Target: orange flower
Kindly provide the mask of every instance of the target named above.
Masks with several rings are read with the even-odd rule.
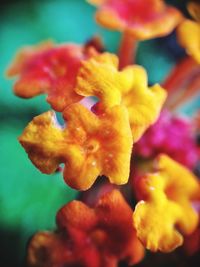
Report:
[[[64,120],[67,122],[67,127],[64,128],[59,125],[52,110],[34,118],[25,129],[19,140],[22,145],[25,149],[34,165],[44,173],[50,174],[54,172],[58,167],[60,163],[66,164],[64,170],[64,179],[68,185],[79,190],[85,190],[92,186],[98,175],[104,175],[108,177],[111,183],[119,184],[123,184],[128,181],[129,173],[132,144],[132,137],[128,119],[128,114],[126,109],[121,106],[116,106],[110,109],[100,116],[97,116],[80,104],[73,104],[65,109],[63,113]]]
[[[44,93],[48,94],[47,100],[55,111],[61,111],[70,104],[80,101],[82,97],[76,94],[73,89],[75,84],[77,74],[82,60],[86,59],[94,54],[96,54],[95,49],[86,46],[86,48],[73,44],[55,46],[52,42],[44,42],[44,43],[31,47],[22,48],[17,54],[13,62],[7,71],[7,76],[10,77],[17,76],[18,79],[14,86],[14,91],[16,95],[25,98],[29,98]]]
[[[199,183],[195,176],[187,169],[167,156],[163,154],[157,160],[156,172],[154,173],[148,174],[140,179],[137,186],[137,191],[139,191],[142,199],[136,206],[133,216],[134,225],[136,229],[138,237],[147,248],[153,251],[159,250],[164,252],[168,252],[183,244],[183,237],[178,231],[178,230],[187,235],[192,233],[198,225],[198,213],[192,208],[192,201],[198,198],[200,192]]]
[[[89,3],[96,5],[99,7],[96,14],[96,19],[99,24],[105,27],[113,30],[117,30],[130,33],[134,38],[138,40],[142,40],[149,39],[166,35],[173,31],[173,30],[181,20],[182,16],[180,12],[176,9],[172,7],[166,5],[163,0],[88,0]]]
[[[94,209],[90,208],[80,201],[72,201],[61,209],[57,215],[57,221],[58,229],[55,233],[47,232],[41,232],[35,235],[31,241],[28,250],[28,260],[29,266],[36,267],[52,267],[65,266],[102,267],[117,267],[120,260],[125,260],[131,265],[139,262],[143,257],[144,253],[144,249],[140,242],[135,235],[135,231],[132,225],[132,211],[118,190],[114,190],[101,198]]]
[[[186,19],[182,22],[178,28],[177,33],[178,38],[180,45],[184,47],[186,51],[196,62],[200,64],[200,14],[200,4],[193,2],[192,2],[188,4],[188,8],[189,12],[191,15],[196,21],[197,22],[187,19]]]
[[[75,90],[77,93],[83,96],[97,96],[100,101],[95,107],[96,112],[102,112],[108,107],[112,107],[116,105],[123,104],[127,107],[129,114],[129,118],[133,136],[134,142],[138,140],[147,128],[156,121],[166,97],[166,91],[157,84],[149,88],[148,85],[146,70],[141,66],[133,65],[125,68],[121,71],[118,71],[118,58],[114,54],[104,53],[83,62],[77,77],[77,82]]]

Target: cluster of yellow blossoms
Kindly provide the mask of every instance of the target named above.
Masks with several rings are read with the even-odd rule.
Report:
[[[66,125],[60,125],[54,111],[48,111],[34,118],[28,125],[18,140],[26,151],[31,161],[41,172],[49,174],[54,173],[63,162],[64,164],[63,176],[66,183],[73,188],[79,190],[86,190],[90,188],[99,176],[106,176],[112,184],[121,185],[128,183],[131,167],[131,157],[134,153],[134,143],[138,141],[146,130],[150,126],[157,120],[167,96],[166,90],[158,84],[149,87],[147,74],[144,68],[138,65],[127,65],[126,60],[108,52],[101,53],[93,46],[79,46],[72,44],[58,45],[49,42],[33,47],[28,47],[21,50],[8,70],[8,76],[19,76],[14,88],[15,93],[21,97],[28,98],[43,93],[47,94],[47,100],[53,109],[62,113]],[[191,234],[196,228],[199,220],[198,212],[193,208],[193,202],[199,199],[200,189],[198,180],[190,171],[164,154],[156,158],[150,171],[138,180],[134,186],[140,199],[133,212],[133,221],[132,226],[143,246],[150,250],[168,252],[183,244],[183,235]],[[174,8],[166,6],[162,0],[136,1],[90,0],[91,3],[96,4],[99,8],[96,15],[97,21],[105,27],[122,31],[136,40],[142,40],[165,35],[169,33],[180,23],[178,33],[181,43],[196,60],[200,63],[200,41],[199,6],[191,3],[189,10],[197,22],[185,21],[181,13]],[[105,241],[96,229],[101,228],[109,241],[114,237],[107,232],[117,231],[118,219],[114,220],[118,208],[114,206],[114,215],[107,214],[100,201],[95,209],[95,213],[85,206],[79,208],[80,203],[68,204],[63,210],[58,213],[65,217],[58,220],[58,226],[61,232],[64,226],[73,239],[71,227],[83,227],[83,232],[91,230],[89,235],[97,247]],[[63,244],[59,233],[49,234],[40,233],[34,237],[29,250],[30,266],[48,266],[37,263],[42,259],[36,257],[38,248],[48,244],[49,252],[49,267],[59,260],[54,244]],[[112,214],[112,203],[118,199],[122,202],[120,192],[114,191],[114,197],[107,196],[104,203],[108,203],[110,214]],[[90,110],[81,100],[85,97],[96,97],[97,101]],[[193,42],[183,37],[191,27],[194,28]],[[93,220],[89,228],[81,224],[84,219],[88,222]],[[60,257],[70,265],[74,259]],[[96,266],[107,266],[103,258]],[[122,253],[120,248],[120,259],[126,259],[127,255]],[[117,266],[116,254],[113,261],[112,266]],[[132,241],[127,237],[124,248]],[[126,218],[130,219],[130,209]],[[109,250],[108,256],[115,254]],[[98,214],[103,211],[103,218]],[[124,237],[128,230],[124,229]],[[119,236],[123,240],[123,232]],[[131,16],[135,11],[137,16]],[[118,225],[124,222],[120,219]],[[132,259],[131,263],[138,262]],[[142,258],[143,252],[138,258]],[[91,266],[87,263],[83,266]],[[132,235],[136,238],[134,231]]]

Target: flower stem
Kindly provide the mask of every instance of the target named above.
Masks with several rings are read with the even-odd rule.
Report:
[[[198,88],[196,77],[198,77],[200,72],[200,68],[198,64],[190,57],[187,57],[177,64],[165,81],[162,85],[162,87],[166,89],[168,92],[168,97],[166,102],[165,103],[165,107],[172,109],[176,108],[179,104],[180,105],[185,99],[186,94],[188,97],[193,95],[195,90],[198,90],[195,88]],[[193,83],[194,80],[196,80],[194,84]],[[193,84],[190,86],[191,82]]]
[[[135,55],[137,46],[137,42],[133,36],[126,32],[125,31],[122,35],[122,37],[119,49],[119,68],[121,69],[127,66],[128,65],[133,64],[135,61]]]
[[[193,73],[198,66],[196,62],[190,57],[187,57],[177,64],[165,81],[162,86],[169,92],[177,89],[183,86],[184,83],[187,82],[187,79],[190,78]]]
[[[169,108],[172,109],[172,110],[177,108],[182,105],[187,101],[188,101],[193,98],[199,93],[200,89],[200,73],[199,71],[199,75],[197,75],[194,79],[189,82],[188,86],[187,86],[179,97],[179,98],[170,105]]]

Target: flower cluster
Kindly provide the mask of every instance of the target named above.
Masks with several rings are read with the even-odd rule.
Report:
[[[92,195],[95,181],[100,177],[106,177],[108,182],[115,185],[117,189],[102,195],[93,207],[89,207],[86,203],[74,200],[59,210],[57,214],[57,230],[53,232],[39,232],[32,238],[28,247],[28,265],[34,267],[82,266],[87,267],[117,267],[121,260],[130,265],[138,263],[144,257],[144,247],[152,251],[169,252],[182,245],[185,237],[197,231],[200,216],[194,204],[200,201],[200,183],[192,172],[199,159],[199,149],[194,138],[193,124],[169,112],[184,102],[188,96],[192,97],[199,89],[200,84],[199,75],[200,71],[199,20],[199,5],[192,2],[189,6],[189,11],[197,22],[187,21],[178,9],[167,5],[161,0],[89,0],[90,3],[97,5],[96,19],[98,23],[107,28],[121,31],[123,35],[118,55],[101,51],[94,40],[84,45],[68,44],[57,45],[49,41],[32,47],[26,47],[20,50],[7,71],[8,77],[16,76],[17,80],[14,85],[14,93],[21,98],[29,98],[42,94],[47,94],[47,101],[53,110],[48,111],[36,117],[28,124],[19,138],[19,142],[24,148],[33,164],[43,173],[52,174],[63,164],[63,176],[67,185],[79,191],[89,190]],[[164,36],[176,29],[179,42],[194,59],[189,59],[179,65],[162,84],[149,85],[147,72],[143,67],[133,63],[137,41]],[[133,210],[126,202],[120,191],[122,185],[127,184],[129,180],[133,185],[132,198],[135,194],[137,203]],[[195,29],[192,41],[184,38],[191,24]],[[55,111],[61,113],[64,121],[64,126],[58,122]],[[96,98],[89,109],[86,101]],[[101,181],[97,186],[103,188]],[[162,111],[164,103],[166,110]]]
[[[28,125],[19,140],[27,152],[32,162],[44,173],[53,173],[58,167],[60,163],[65,163],[64,176],[66,182],[71,186],[79,190],[87,190],[99,175],[106,175],[112,183],[123,184],[128,181],[130,166],[130,160],[133,142],[137,141],[143,133],[157,118],[166,97],[166,91],[157,84],[148,89],[147,82],[147,74],[142,67],[135,65],[129,66],[119,72],[118,67],[118,57],[112,54],[103,53],[81,61],[77,54],[66,45],[46,51],[40,51],[37,46],[31,56],[25,56],[22,63],[19,55],[10,68],[10,71],[20,65],[21,75],[15,86],[15,91],[20,88],[25,95],[34,96],[36,91],[31,95],[31,87],[23,87],[24,80],[30,79],[30,86],[36,84],[34,78],[37,82],[37,90],[43,88],[43,76],[38,76],[34,74],[45,70],[49,82],[53,79],[53,84],[49,84],[46,88],[48,95],[48,100],[57,111],[62,109],[62,115],[67,124],[64,128],[59,126],[54,113],[48,112],[37,117]],[[96,96],[100,99],[92,108],[94,113],[77,102],[84,96]],[[52,68],[58,74],[59,70],[64,69],[59,59],[66,60],[59,55],[63,53],[63,47],[72,53],[71,58],[66,59],[67,65],[61,76],[52,74]],[[33,62],[41,62],[41,68]],[[42,65],[53,61],[53,65]],[[67,79],[69,74],[72,82]],[[61,87],[57,90],[57,83]],[[69,83],[60,83],[60,80]],[[74,60],[76,64],[74,69]]]

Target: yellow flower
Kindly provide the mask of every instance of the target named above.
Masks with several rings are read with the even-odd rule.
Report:
[[[77,94],[84,96],[97,96],[100,101],[94,108],[98,114],[106,109],[106,108],[121,104],[125,105],[127,107],[129,114],[129,118],[133,136],[134,142],[138,140],[147,128],[156,121],[158,117],[163,104],[166,98],[166,91],[157,84],[151,87],[148,87],[148,81],[147,74],[144,68],[137,65],[133,65],[125,68],[121,71],[118,70],[118,57],[109,53],[104,53],[83,62],[82,66],[79,71],[75,90]]]
[[[191,2],[188,6],[188,9],[191,15],[196,21],[188,20],[190,19],[185,19],[180,25],[177,30],[177,34],[180,45],[184,48],[189,55],[194,58],[196,62],[200,64],[200,4],[195,3]]]
[[[179,246],[183,243],[183,238],[180,232],[187,235],[192,233],[198,225],[198,213],[192,208],[192,201],[198,198],[199,192],[200,192],[199,183],[195,176],[188,170],[184,167],[167,156],[162,154],[157,160],[156,165],[156,172],[154,173],[148,174],[140,179],[137,186],[137,190],[139,190],[141,198],[142,199],[136,206],[133,216],[134,225],[136,229],[137,235],[144,245],[149,249],[153,251],[159,250],[163,252],[169,252]]]
[[[49,174],[55,172],[61,162],[65,164],[64,173],[64,178],[67,184],[76,189],[81,190],[86,190],[91,186],[99,175],[104,175],[108,177],[111,183],[119,184],[123,184],[128,181],[130,165],[130,161],[132,146],[132,137],[128,119],[128,114],[126,108],[121,106],[115,106],[99,116],[94,114],[83,106],[79,104],[73,104],[64,110],[63,115],[64,119],[67,123],[67,127],[61,127],[56,120],[55,113],[50,111],[34,118],[25,129],[19,140],[22,145],[25,149],[34,165],[44,173]]]

